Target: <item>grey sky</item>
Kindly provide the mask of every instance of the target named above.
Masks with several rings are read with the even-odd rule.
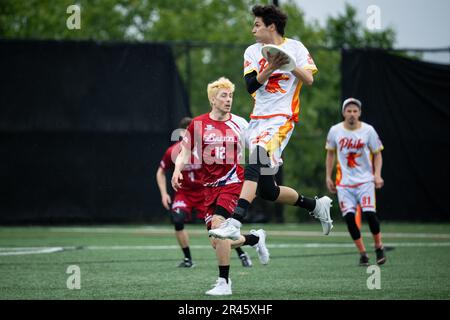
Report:
[[[365,26],[369,15],[365,12],[370,5],[375,5],[380,8],[381,20],[381,28],[392,27],[396,32],[396,48],[404,47],[413,48],[431,48],[450,47],[450,19],[447,17],[450,12],[450,1],[446,0],[331,0],[295,0],[298,4],[305,12],[306,20],[310,22],[316,19],[323,27],[327,17],[331,15],[335,16],[339,13],[344,13],[345,3],[350,4],[357,9],[359,21]],[[425,54],[424,60],[442,63],[450,63],[450,54],[448,53],[441,53]],[[282,3],[283,0],[278,1]]]

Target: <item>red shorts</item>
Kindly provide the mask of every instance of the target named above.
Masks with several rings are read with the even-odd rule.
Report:
[[[175,196],[172,203],[172,210],[179,209],[186,213],[185,222],[192,221],[192,212],[195,207],[197,213],[196,217],[199,219],[204,219],[206,210],[204,203],[205,198],[204,197],[204,188],[199,188],[201,189],[196,189],[187,191],[185,190],[181,190],[175,193]]]
[[[208,229],[212,228],[211,227],[211,222],[216,206],[220,206],[225,209],[232,215],[235,208],[237,204],[243,184],[241,183],[235,183],[219,187],[206,187],[204,192],[205,194],[205,203],[206,211],[205,222]]]

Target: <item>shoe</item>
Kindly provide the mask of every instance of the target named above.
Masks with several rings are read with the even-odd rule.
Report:
[[[362,254],[361,254],[359,262],[360,267],[361,266],[369,266],[369,258],[366,253]]]
[[[257,244],[253,246],[256,250],[261,264],[266,265],[268,264],[270,259],[269,260],[270,255],[265,243],[266,237],[266,232],[262,229],[258,229],[260,230],[251,230],[250,233],[260,238]]]
[[[215,238],[222,239],[226,239],[237,240],[241,237],[240,230],[242,223],[237,220],[232,218],[228,218],[221,224],[219,228],[209,230],[208,234],[211,236]]]
[[[225,279],[219,277],[216,281],[215,285],[214,286],[211,290],[204,292],[208,295],[220,296],[221,295],[231,295],[232,293],[231,286],[232,284],[231,279],[228,279],[228,284]]]
[[[316,218],[319,219],[322,225],[323,233],[324,235],[328,235],[331,231],[333,227],[333,226],[330,214],[330,209],[332,201],[329,197],[325,196],[324,196],[319,199],[316,196],[316,206],[312,213],[311,211],[310,214]]]
[[[242,266],[245,267],[252,267],[252,262],[249,255],[246,253],[244,253],[239,256],[239,257],[242,263]]]
[[[384,264],[386,262],[387,258],[385,255],[385,251],[384,247],[382,247],[375,250],[376,254],[377,264],[380,265]]]
[[[191,259],[185,258],[184,259],[178,266],[180,268],[191,268],[195,266]]]

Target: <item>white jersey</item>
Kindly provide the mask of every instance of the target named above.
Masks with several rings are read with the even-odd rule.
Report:
[[[255,101],[255,105],[252,114],[249,116],[254,119],[268,118],[278,116],[284,116],[292,119],[297,123],[300,110],[300,103],[299,96],[302,85],[302,82],[290,72],[286,71],[276,70],[272,74],[268,80],[253,94]],[[318,71],[312,58],[305,46],[299,41],[287,38],[285,38],[283,43],[278,47],[281,47],[295,58],[296,66],[303,69],[312,70],[313,74]],[[262,72],[268,63],[261,53],[262,43],[255,43],[246,49],[244,56],[244,76],[254,71],[258,74]]]
[[[355,187],[367,182],[374,181],[372,158],[372,154],[379,152],[383,150],[383,146],[375,130],[371,125],[361,122],[361,128],[354,130],[345,129],[343,121],[331,127],[327,137],[326,150],[335,150],[337,154],[337,162],[336,185],[343,187]]]

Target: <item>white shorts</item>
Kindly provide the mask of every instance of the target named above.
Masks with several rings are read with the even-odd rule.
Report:
[[[280,166],[283,162],[281,156],[284,149],[287,145],[292,134],[295,125],[294,121],[283,116],[278,116],[265,119],[253,119],[249,122],[249,126],[246,132],[246,137],[249,149],[251,154],[256,148],[257,146],[261,146],[268,152],[272,168]]]
[[[356,209],[358,204],[359,204],[363,212],[376,212],[375,186],[373,182],[368,182],[355,187],[341,187],[337,186],[337,192],[339,203],[340,209],[344,217],[348,212],[352,212],[356,213]]]

